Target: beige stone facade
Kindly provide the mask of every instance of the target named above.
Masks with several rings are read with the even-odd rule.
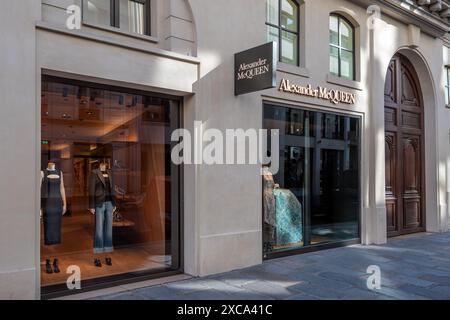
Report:
[[[227,129],[262,129],[263,100],[360,116],[362,120],[361,237],[362,244],[381,244],[386,242],[384,99],[385,77],[391,58],[399,52],[411,61],[418,75],[424,101],[425,125],[426,231],[443,232],[450,229],[450,111],[445,104],[446,65],[450,65],[448,6],[447,1],[355,1],[339,0],[301,1],[300,10],[299,67],[279,63],[277,77],[302,86],[319,86],[346,91],[357,96],[356,104],[339,104],[280,91],[276,88],[241,96],[234,96],[234,54],[266,42],[265,0],[152,0],[152,33],[148,36],[132,35],[112,28],[83,24],[82,30],[68,30],[65,26],[67,15],[65,8],[72,4],[81,5],[81,0],[18,0],[0,3],[0,91],[2,99],[0,122],[0,172],[2,177],[0,184],[0,299],[40,299],[40,229],[39,225],[40,117],[40,87],[43,74],[183,97],[183,127],[193,130],[195,120],[206,122],[208,128]],[[262,263],[262,184],[259,166],[226,166],[186,165],[183,172],[184,189],[182,193],[184,272],[194,276],[206,276]],[[351,21],[355,28],[355,81],[344,80],[329,74],[329,14],[337,11]],[[380,7],[382,16],[374,22],[375,29],[371,29],[367,8],[374,4]]]

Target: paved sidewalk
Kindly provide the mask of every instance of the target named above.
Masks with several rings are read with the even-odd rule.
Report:
[[[258,266],[219,275],[156,286],[103,297],[103,299],[147,299],[196,300],[200,299],[213,300],[248,300],[287,299],[292,300],[346,299],[450,299],[450,233],[443,234],[423,234],[390,240],[389,244],[384,246],[355,246],[330,250],[273,260]],[[382,289],[375,291],[368,290],[366,268],[371,265],[378,265],[382,270]]]

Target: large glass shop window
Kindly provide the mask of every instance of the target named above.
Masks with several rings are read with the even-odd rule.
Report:
[[[82,281],[87,285],[92,280],[102,278],[114,279],[125,274],[134,276],[155,272],[179,269],[178,240],[178,198],[178,169],[170,161],[170,134],[179,124],[179,102],[150,95],[133,93],[118,89],[105,89],[97,86],[44,77],[42,85],[42,119],[41,210],[41,279],[44,288],[67,284],[67,267],[75,266],[80,268]]]
[[[280,129],[280,171],[273,176],[267,169],[263,178],[264,251],[266,257],[271,253],[319,245],[358,239],[360,235],[359,227],[360,215],[360,119],[346,116],[271,105],[264,105],[264,127],[269,130]]]

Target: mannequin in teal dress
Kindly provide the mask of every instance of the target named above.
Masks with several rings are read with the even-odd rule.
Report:
[[[280,189],[278,185],[274,183],[273,175],[269,172],[268,168],[263,168],[264,190],[264,241],[265,251],[272,251],[273,245],[280,246],[285,246],[303,241],[303,215],[302,206],[297,198],[290,190],[284,189]]]
[[[289,190],[285,189],[275,188],[273,192],[276,200],[276,245],[281,246],[288,245],[301,242],[303,239],[302,207],[302,206],[294,194]]]

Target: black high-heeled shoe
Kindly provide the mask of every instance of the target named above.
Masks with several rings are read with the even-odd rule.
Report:
[[[54,273],[60,273],[59,265],[59,261],[58,259],[54,259],[53,264],[53,269]]]
[[[101,268],[102,267],[102,263],[101,263],[100,259],[96,258],[94,261],[95,266]]]
[[[51,274],[53,273],[53,269],[52,268],[50,259],[47,259],[46,262],[46,272],[47,274]]]
[[[105,261],[108,266],[112,266],[112,259],[108,257],[105,259]]]

